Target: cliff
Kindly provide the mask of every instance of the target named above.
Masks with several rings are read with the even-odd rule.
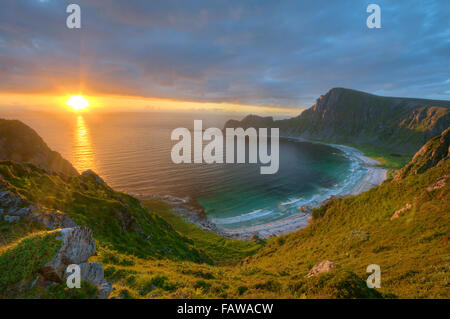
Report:
[[[39,135],[32,128],[17,120],[10,120],[0,119],[0,160],[11,160],[19,162],[28,162],[52,172],[57,172],[72,176],[79,175],[74,167],[57,152],[51,150]]]
[[[293,136],[335,143],[363,145],[375,145],[381,149],[403,153],[414,154],[424,143],[450,126],[450,101],[443,101],[420,99],[378,96],[359,91],[342,88],[333,88],[326,94],[318,98],[313,106],[302,112],[299,116],[289,119],[270,122],[267,118],[249,116],[240,121],[228,121],[224,127],[279,127],[282,135]]]
[[[395,180],[399,180],[411,175],[420,174],[435,166],[440,165],[450,158],[450,128],[448,128],[440,134],[429,141],[416,153],[410,163],[403,167],[398,173],[395,178]]]
[[[19,121],[0,120],[0,143],[1,147],[0,178],[0,298],[106,298],[112,292],[112,285],[105,280],[105,271],[101,263],[89,261],[97,255],[97,247],[144,258],[160,258],[195,261],[201,263],[210,261],[207,256],[193,247],[190,240],[176,232],[167,222],[143,207],[138,200],[126,194],[114,191],[94,172],[90,170],[78,174],[71,164],[55,152],[51,151],[35,131]],[[67,289],[65,282],[67,265],[78,264],[81,269],[82,289]]]
[[[448,129],[429,142],[415,155],[404,178],[390,180],[357,196],[331,199],[312,213],[312,219],[307,227],[291,234],[262,241],[258,244],[225,238],[183,220],[170,204],[154,199],[141,202],[130,196],[113,190],[93,171],[70,177],[61,173],[53,173],[29,163],[0,161],[0,298],[104,298],[108,296],[115,298],[395,298],[449,298],[449,291],[445,285],[448,275],[445,262],[448,258],[448,231],[450,223],[449,205],[450,183],[448,145]],[[81,289],[67,289],[63,271],[69,263],[80,265],[83,283]],[[382,269],[382,288],[371,289],[366,286],[367,266],[374,263]]]

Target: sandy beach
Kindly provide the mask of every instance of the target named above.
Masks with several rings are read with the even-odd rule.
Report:
[[[356,195],[366,191],[382,183],[386,178],[386,169],[379,167],[379,162],[366,156],[360,151],[354,148],[348,146],[332,144],[327,144],[342,151],[350,158],[354,160],[359,165],[365,167],[365,172],[362,176],[358,176],[354,179],[350,176],[350,182],[346,185],[345,189],[338,190],[331,194],[325,200],[331,197],[342,197],[350,195]],[[256,234],[261,238],[267,238],[273,236],[291,233],[305,227],[308,223],[310,219],[310,212],[300,212],[296,215],[281,219],[271,223],[230,231],[223,231],[227,236],[247,240]],[[289,137],[289,139],[301,141],[310,142],[299,138],[293,138]],[[309,209],[320,206],[323,202],[322,201],[316,205],[310,206]],[[321,144],[325,143],[316,142]]]
[[[313,142],[299,138],[285,137],[295,141],[312,143],[325,144],[341,150],[352,163],[354,172],[334,188],[328,190],[322,194],[318,194],[313,198],[309,200],[307,205],[298,207],[298,213],[272,222],[267,223],[244,228],[230,230],[221,228],[208,218],[205,218],[206,215],[203,208],[197,203],[188,198],[177,198],[169,195],[163,196],[132,194],[140,199],[147,199],[151,198],[161,200],[166,202],[174,207],[174,211],[183,218],[198,225],[204,229],[213,231],[225,237],[235,238],[245,240],[249,240],[255,235],[261,238],[267,238],[274,236],[291,233],[307,226],[311,217],[311,210],[322,205],[322,203],[331,197],[341,197],[360,194],[382,183],[386,178],[387,171],[379,166],[379,162],[366,156],[360,151],[352,147],[342,145]],[[295,203],[299,200],[279,204],[281,205]]]

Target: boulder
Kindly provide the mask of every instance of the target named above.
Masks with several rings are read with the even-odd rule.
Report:
[[[92,236],[92,231],[86,227],[77,227],[73,228],[64,228],[59,231],[61,235],[57,239],[62,241],[62,245],[51,261],[47,263],[40,269],[40,273],[48,280],[62,283],[65,276],[65,271],[68,265],[73,264],[79,264],[87,262],[89,258],[96,253],[96,243]]]
[[[51,261],[45,264],[39,271],[44,282],[56,282],[63,283],[69,275],[66,271],[67,267],[72,264],[78,264],[80,271],[81,281],[87,281],[98,287],[98,298],[102,299],[106,299],[112,291],[112,284],[108,283],[104,278],[104,271],[100,263],[96,262],[89,263],[88,259],[96,253],[96,243],[92,236],[92,231],[86,227],[74,227],[72,228],[65,228],[56,231],[61,235],[56,239],[62,241],[62,245]]]
[[[83,263],[79,264],[80,269],[81,279],[83,281],[88,281],[93,284],[99,286],[103,283],[104,279],[104,271],[100,263],[96,262],[91,262],[93,263]]]
[[[107,282],[106,280],[103,280],[99,286],[98,289],[99,287],[98,297],[96,298],[101,299],[107,299],[113,289],[112,284]]]
[[[33,210],[33,208],[30,204],[30,206],[20,208],[10,211],[9,212],[10,215],[24,217],[24,218],[28,218],[31,214]]]
[[[3,219],[8,222],[11,223],[15,223],[19,221],[20,221],[20,217],[18,216],[14,216],[6,215],[2,217],[4,218]]]
[[[45,226],[51,229],[64,228],[72,228],[78,225],[68,216],[58,211],[53,212],[49,211],[40,211],[42,212],[37,212],[32,215],[32,220],[35,222]]]
[[[404,207],[400,209],[395,211],[393,215],[392,215],[390,219],[391,221],[399,217],[400,215],[401,214],[408,210],[412,208],[412,205],[409,203],[407,203]]]
[[[325,260],[315,265],[305,277],[307,277],[307,278],[315,276],[321,273],[325,273],[330,271],[335,268],[335,266],[334,262],[327,260]]]
[[[312,209],[308,206],[304,205],[299,208],[301,212],[308,212]]]
[[[450,174],[448,174],[438,179],[434,184],[427,187],[427,191],[431,192],[431,191],[439,189],[445,186],[447,181],[450,177]]]

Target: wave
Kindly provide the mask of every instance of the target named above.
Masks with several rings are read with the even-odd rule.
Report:
[[[303,197],[299,197],[301,198],[292,199],[288,199],[288,201],[280,203],[281,206],[286,206],[291,205],[303,199]]]
[[[272,210],[268,210],[258,209],[248,213],[244,214],[227,218],[213,218],[210,220],[216,224],[234,224],[261,218],[262,217],[276,213],[276,212]]]
[[[350,167],[345,172],[345,177],[339,182],[334,184],[333,187],[328,188],[316,186],[314,193],[300,197],[290,197],[278,204],[278,209],[262,208],[241,215],[225,218],[213,218],[210,220],[217,224],[226,231],[239,232],[239,230],[264,228],[281,227],[285,227],[287,223],[292,223],[292,218],[299,219],[308,218],[309,214],[305,215],[306,214],[299,209],[303,206],[311,208],[319,207],[323,202],[332,197],[339,197],[354,194],[359,189],[367,174],[371,163],[366,159],[362,153],[355,149],[339,145],[330,145],[343,152],[341,153],[350,161]],[[247,226],[242,225],[247,223]],[[302,223],[300,220],[297,222]]]

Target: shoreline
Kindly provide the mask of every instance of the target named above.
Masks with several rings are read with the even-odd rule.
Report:
[[[343,152],[357,168],[363,167],[367,170],[364,175],[356,181],[352,181],[357,173],[350,174],[336,189],[330,189],[328,194],[318,202],[312,205],[300,206],[299,213],[291,216],[268,223],[234,230],[227,230],[221,229],[213,222],[208,218],[202,206],[195,201],[189,198],[179,198],[169,195],[163,196],[151,195],[147,196],[135,194],[130,194],[140,199],[157,199],[165,202],[174,207],[174,211],[182,218],[201,227],[202,229],[215,232],[224,237],[245,240],[250,240],[256,236],[260,238],[266,239],[270,237],[288,234],[294,232],[307,226],[311,219],[311,210],[321,206],[328,198],[337,197],[353,196],[366,191],[382,183],[387,177],[387,170],[378,166],[381,162],[365,156],[363,152],[353,147],[343,145],[326,143],[306,140],[298,137],[287,137],[281,137],[282,138],[302,142],[322,144],[330,146]]]

